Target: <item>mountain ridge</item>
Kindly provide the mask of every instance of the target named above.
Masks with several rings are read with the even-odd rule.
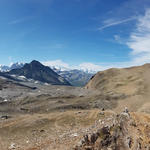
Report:
[[[85,71],[81,69],[73,69],[61,68],[60,66],[60,68],[53,66],[51,66],[43,65],[49,67],[59,75],[61,76],[71,83],[71,85],[76,86],[82,86],[82,87],[86,85],[86,84],[89,80],[94,74],[95,73],[92,73]],[[22,63],[16,62],[18,63],[13,63],[9,66],[7,66],[1,65],[0,67],[0,71],[3,72],[7,72],[13,70],[11,69],[16,69],[21,68],[26,64]]]
[[[48,67],[43,65],[39,62],[35,60],[34,59],[31,63],[27,64],[27,63],[21,68],[16,69],[12,69],[12,70],[8,72],[8,74],[13,75],[25,76],[27,78],[33,79],[39,81],[56,85],[71,85],[68,81],[59,75],[51,69]]]
[[[15,63],[11,63],[9,66],[5,65],[0,65],[0,71],[3,72],[7,72],[13,69],[15,69],[20,68],[24,66],[24,63],[21,63],[17,62]]]

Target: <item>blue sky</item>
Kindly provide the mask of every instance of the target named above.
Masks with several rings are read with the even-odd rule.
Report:
[[[150,62],[150,0],[12,0],[0,0],[0,64],[4,64],[8,65],[12,62],[29,62],[35,59],[40,61],[47,65],[54,65],[71,68],[87,68],[95,70],[101,70],[112,67],[123,67],[135,65],[139,65],[145,63]]]

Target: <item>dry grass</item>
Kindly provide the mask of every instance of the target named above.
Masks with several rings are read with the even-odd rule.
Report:
[[[11,143],[16,143],[16,145],[22,149],[27,149],[31,147],[37,147],[34,149],[38,149],[38,148],[41,144],[45,143],[44,145],[48,146],[45,142],[53,142],[52,145],[55,146],[55,144],[54,139],[58,140],[57,142],[61,142],[59,140],[58,138],[66,134],[67,139],[65,139],[71,142],[75,142],[67,135],[70,135],[80,130],[90,126],[90,125],[94,124],[95,120],[96,120],[101,116],[97,115],[99,114],[99,110],[89,110],[91,111],[85,110],[86,111],[80,110],[82,111],[75,111],[57,112],[45,114],[24,115],[16,116],[13,118],[9,120],[5,120],[1,122],[0,123],[0,138],[5,148],[0,150],[6,150],[6,146],[7,148],[9,147]],[[29,141],[29,143],[26,142]]]

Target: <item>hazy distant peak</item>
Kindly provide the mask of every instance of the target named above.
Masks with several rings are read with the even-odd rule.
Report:
[[[8,73],[12,75],[24,76],[29,79],[32,79],[46,83],[54,84],[59,85],[70,85],[70,83],[64,78],[63,78],[55,72],[49,67],[45,66],[39,62],[35,60],[34,60],[30,63],[26,63],[23,67],[15,69],[13,69]]]

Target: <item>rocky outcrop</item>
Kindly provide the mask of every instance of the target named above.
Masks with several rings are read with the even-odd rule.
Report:
[[[74,150],[131,150],[129,149],[136,150],[144,150],[142,149],[149,150],[150,148],[150,143],[146,142],[145,143],[142,137],[141,137],[137,134],[137,130],[140,130],[136,125],[134,120],[128,111],[128,110],[126,107],[124,111],[120,114],[115,116],[114,118],[110,118],[111,121],[106,123],[103,122],[104,125],[99,129],[96,130],[98,131],[89,134],[85,134],[77,146],[75,146]]]

